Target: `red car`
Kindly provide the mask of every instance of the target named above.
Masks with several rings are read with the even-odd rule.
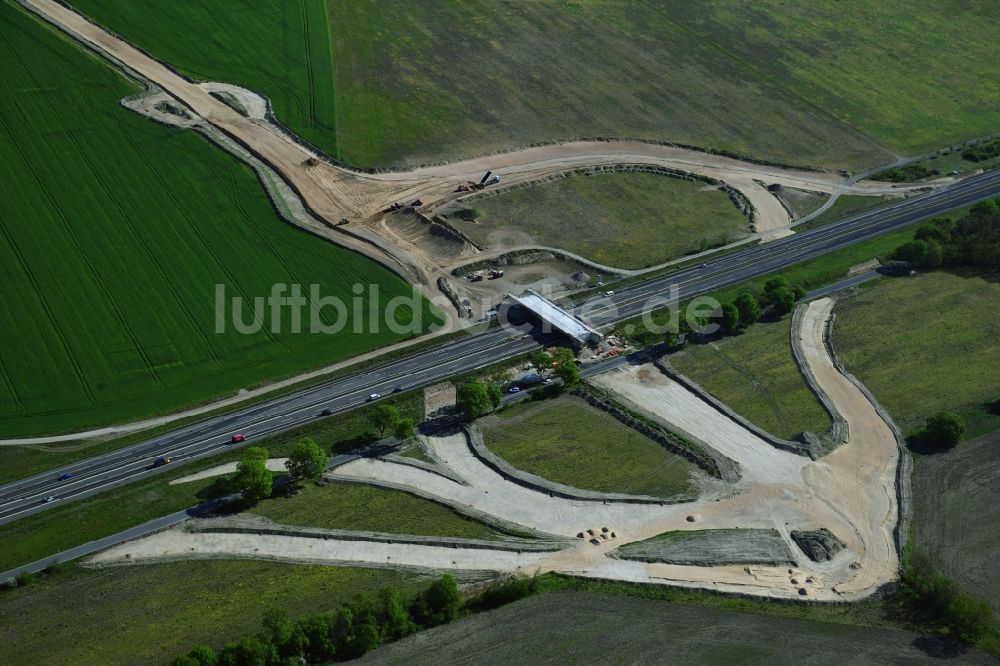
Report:
[[[244,442],[246,438],[244,434],[238,433],[231,436],[231,443],[240,443]]]

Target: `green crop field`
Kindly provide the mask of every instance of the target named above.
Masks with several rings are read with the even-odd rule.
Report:
[[[527,403],[483,420],[484,440],[488,448],[517,468],[556,482],[590,490],[666,497],[691,492],[690,476],[691,466],[686,460],[667,451],[658,444],[621,424],[612,417],[576,398],[566,397],[535,404]]]
[[[1000,417],[988,415],[984,406],[1000,398],[1000,384],[994,367],[1000,355],[1000,285],[977,278],[962,278],[940,271],[918,277],[888,280],[837,305],[833,334],[834,348],[848,369],[867,385],[904,431],[911,432],[922,426],[925,419],[940,410],[947,409],[964,414],[973,426],[966,434],[971,437],[1000,427]]]
[[[793,356],[790,340],[791,317],[787,316],[779,322],[755,324],[740,335],[703,345],[688,345],[683,352],[670,356],[670,362],[677,370],[686,375],[754,424],[779,437],[790,438],[804,431],[822,434],[831,426],[830,418],[806,383]]]
[[[259,631],[265,611],[282,608],[292,619],[320,611],[333,610],[359,592],[376,593],[381,586],[389,583],[410,591],[419,584],[416,577],[377,569],[359,569],[251,561],[223,560],[152,564],[97,570],[75,570],[56,577],[53,582],[0,593],[0,664],[167,664],[178,654],[201,642],[219,648],[225,643]]]
[[[222,13],[190,0],[149,5],[118,0],[76,0],[74,6],[196,78],[226,80],[270,95],[279,119],[338,158],[360,166],[411,165],[574,137],[625,136],[673,141],[799,164],[854,168],[891,162],[895,151],[911,155],[996,130],[1000,122],[1000,91],[992,84],[997,12],[991,4],[972,6],[957,1],[908,3],[820,2],[792,8],[775,0],[750,4],[563,3],[409,2],[398,0],[340,3],[233,0]]]
[[[921,456],[915,463],[913,478],[914,515],[913,546],[915,551],[928,554],[943,573],[957,580],[967,592],[990,602],[995,612],[1000,613],[1000,569],[995,565],[1000,554],[1000,541],[996,537],[996,526],[1000,516],[1000,486],[995,482],[1000,475],[1000,430],[964,443],[945,453]]]
[[[477,212],[476,221],[468,221],[452,215],[449,221],[481,246],[492,247],[534,244],[558,247],[605,265],[626,268],[646,267],[711,247],[728,244],[749,234],[748,220],[736,207],[725,192],[714,189],[704,183],[645,173],[616,173],[596,175],[575,175],[462,202]]]
[[[389,533],[485,539],[489,540],[498,538],[497,533],[485,525],[465,517],[451,509],[429,500],[410,495],[402,491],[385,489],[367,485],[348,483],[335,483],[321,487],[308,486],[299,494],[290,498],[274,498],[263,502],[251,511],[281,524],[325,528],[369,531]]]
[[[242,296],[244,321],[252,321],[250,299],[269,295],[273,283],[318,284],[322,295],[337,295],[350,304],[352,283],[378,284],[382,300],[412,292],[402,280],[369,259],[315,239],[280,222],[252,172],[192,133],[165,128],[120,107],[117,100],[138,90],[113,70],[10,3],[0,2],[4,30],[0,38],[0,64],[6,91],[0,100],[0,199],[4,221],[0,238],[0,264],[4,285],[4,307],[0,313],[0,420],[4,436],[57,432],[132,419],[200,402],[259,382],[327,364],[402,339],[382,325],[380,333],[353,334],[351,323],[338,335],[308,334],[308,309],[301,334],[270,332],[272,319],[257,334],[240,335],[229,322],[223,335],[215,332],[215,284],[225,284],[229,296]],[[427,302],[418,304],[425,326],[433,321]],[[327,307],[326,324],[336,315]]]
[[[364,664],[519,663],[527,660],[535,664],[602,663],[755,664],[850,663],[932,663],[931,657],[920,649],[916,634],[900,630],[845,625],[811,620],[678,605],[662,601],[584,592],[550,592],[527,598],[489,613],[476,615],[430,632],[423,632],[366,655],[360,662]],[[989,663],[985,655],[975,652],[965,655],[979,663]]]

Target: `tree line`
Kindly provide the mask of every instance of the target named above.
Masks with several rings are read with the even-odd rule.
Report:
[[[902,576],[902,594],[909,607],[909,614],[913,619],[947,637],[973,644],[996,630],[993,610],[988,603],[962,591],[956,582],[935,570],[929,557],[920,552],[911,556]]]
[[[893,252],[893,258],[927,271],[940,268],[969,269],[991,279],[996,279],[1000,274],[1000,200],[995,199],[978,203],[956,220],[949,218],[937,218],[919,227],[914,235],[914,240],[900,246]]]
[[[388,585],[381,588],[376,597],[362,592],[334,611],[318,613],[293,621],[284,611],[274,609],[265,613],[261,631],[225,645],[218,651],[207,645],[200,645],[173,660],[173,666],[287,666],[355,659],[385,643],[395,641],[419,631],[451,622],[464,614],[491,609],[532,594],[538,590],[536,579],[520,577],[494,583],[477,596],[463,603],[456,579],[446,574],[409,598],[396,587]]]
[[[502,401],[504,386],[507,382],[506,375],[501,374],[493,376],[469,380],[460,385],[456,393],[456,403],[459,410],[466,419],[473,420],[485,415],[498,408]],[[576,386],[581,380],[581,374],[572,349],[557,346],[551,353],[540,351],[532,355],[532,363],[537,369],[551,368],[559,382],[544,386],[534,393],[540,397],[552,397]]]

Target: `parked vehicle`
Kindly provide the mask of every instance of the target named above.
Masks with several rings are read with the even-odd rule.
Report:
[[[518,393],[522,390],[517,386],[513,386],[509,388],[508,392],[512,394]]]

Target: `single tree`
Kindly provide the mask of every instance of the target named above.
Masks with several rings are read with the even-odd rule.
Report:
[[[789,288],[789,284],[785,278],[780,276],[769,279],[765,284],[764,289],[765,299],[769,293],[781,288]]]
[[[380,589],[378,600],[378,618],[380,625],[384,627],[385,639],[390,640],[397,640],[414,632],[416,628],[408,613],[399,590],[394,587],[387,585]]]
[[[456,398],[458,407],[465,416],[470,419],[474,419],[484,415],[493,409],[492,402],[487,388],[481,381],[475,380],[471,380],[459,387]]]
[[[551,356],[554,362],[560,365],[564,363],[575,361],[575,354],[572,349],[565,347],[556,347],[553,351]]]
[[[503,389],[501,384],[495,381],[491,381],[485,384],[485,385],[488,398],[493,409],[495,409],[500,406],[503,396]]]
[[[270,496],[272,488],[272,475],[266,464],[266,457],[262,459],[255,456],[245,456],[237,465],[237,470],[232,480],[232,487],[242,493],[245,500],[255,502]]]
[[[538,351],[532,355],[531,359],[534,366],[540,370],[550,368],[552,361],[552,357],[547,353],[543,351]]]
[[[447,623],[457,618],[461,603],[461,597],[458,590],[457,581],[450,575],[446,574],[431,584],[426,591],[425,595],[429,614],[430,625],[435,625]]]
[[[366,610],[360,614],[355,624],[355,628],[354,639],[351,652],[352,656],[361,656],[378,647],[382,641],[381,629],[373,613]]]
[[[349,606],[343,605],[333,618],[330,630],[328,632],[335,646],[336,652],[343,652],[345,657],[354,640],[354,612]]]
[[[728,335],[733,335],[740,331],[740,312],[738,307],[732,303],[726,303],[721,306],[721,325],[724,332]]]
[[[564,387],[567,389],[574,387],[581,381],[581,374],[578,366],[575,360],[571,359],[560,364],[556,369],[555,374],[562,382]]]
[[[286,463],[286,467],[293,479],[318,479],[325,469],[328,457],[318,444],[310,438],[304,438],[297,443],[290,454]]]
[[[395,422],[399,420],[400,416],[400,412],[395,406],[387,404],[380,404],[368,411],[367,416],[369,420],[378,430],[379,438],[384,437],[386,431],[391,428]]]
[[[927,240],[927,252],[920,266],[923,270],[928,271],[934,270],[942,266],[944,259],[944,250],[941,242],[934,240]]]
[[[394,436],[401,440],[405,440],[416,435],[416,427],[413,419],[408,417],[403,417],[398,419],[393,426],[393,432]]]
[[[939,449],[949,449],[958,444],[965,429],[965,424],[961,417],[951,412],[941,411],[928,419],[922,437],[925,442]]]
[[[678,345],[680,340],[680,335],[677,327],[671,325],[664,334],[664,343],[668,349],[672,350],[679,346]]]
[[[280,656],[286,659],[293,657],[304,655],[308,645],[308,641],[300,624],[291,620],[285,611],[273,608],[265,613],[263,621],[264,632],[261,637],[270,641],[277,649]]]
[[[262,447],[252,446],[245,449],[242,456],[242,459],[246,459],[251,458],[265,461],[269,458],[269,453],[267,449]]]
[[[991,632],[995,626],[994,615],[989,603],[961,592],[948,607],[948,622],[951,633],[968,643],[974,643]]]
[[[305,639],[305,650],[303,655],[309,663],[326,663],[337,654],[339,645],[335,644],[336,637],[333,631],[335,626],[335,615],[331,613],[318,613],[297,621],[297,625]]]
[[[794,292],[786,286],[775,289],[769,295],[769,301],[775,312],[781,315],[791,312],[794,307],[796,298]]]
[[[740,326],[744,329],[760,320],[762,312],[760,304],[757,298],[751,292],[743,292],[735,299],[734,304],[739,311],[740,319]]]
[[[926,241],[922,240],[916,240],[904,244],[898,247],[893,254],[894,258],[914,266],[921,266],[926,259],[928,251],[928,245]]]

